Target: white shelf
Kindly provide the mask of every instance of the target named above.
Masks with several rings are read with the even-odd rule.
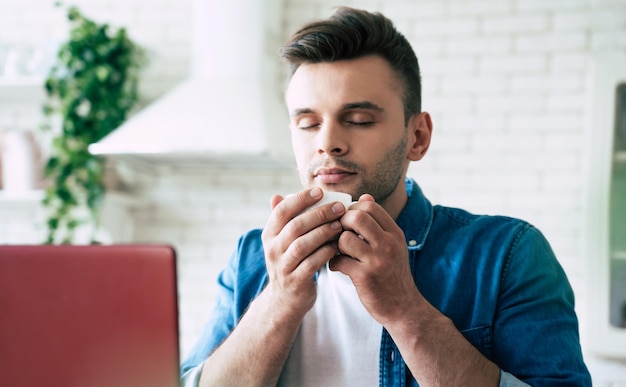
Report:
[[[0,76],[0,87],[29,87],[35,85],[41,85],[45,82],[45,78],[42,76],[13,76],[9,77],[5,76]]]
[[[35,203],[41,201],[43,198],[44,192],[41,190],[14,191],[9,191],[0,189],[0,204],[7,205],[5,204],[20,203]]]
[[[21,76],[17,77],[0,77],[0,100],[18,101],[41,101],[45,96],[45,78],[40,76]]]

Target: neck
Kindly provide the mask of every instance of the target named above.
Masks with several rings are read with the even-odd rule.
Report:
[[[390,195],[380,204],[388,213],[395,221],[397,219],[408,200],[408,196],[404,179],[400,179],[399,183]]]

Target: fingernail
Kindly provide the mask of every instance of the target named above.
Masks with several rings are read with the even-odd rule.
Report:
[[[314,198],[318,198],[318,197],[322,196],[322,190],[320,188],[316,187],[310,191],[310,196]]]
[[[345,211],[345,208],[343,204],[341,203],[335,203],[331,208],[334,213],[339,214]]]
[[[331,226],[331,228],[335,229],[333,230],[338,230],[342,228],[342,226],[340,222],[339,221],[335,221],[330,224]]]

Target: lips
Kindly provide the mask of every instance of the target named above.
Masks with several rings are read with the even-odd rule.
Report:
[[[357,174],[352,171],[340,168],[318,168],[314,173],[314,178],[321,183],[328,184],[334,184],[341,183]]]

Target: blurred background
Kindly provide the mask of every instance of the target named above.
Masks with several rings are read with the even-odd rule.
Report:
[[[138,99],[124,123],[89,149],[105,159],[105,193],[97,233],[100,242],[166,242],[178,250],[181,352],[186,355],[209,315],[215,291],[215,278],[235,247],[240,233],[265,224],[271,195],[294,192],[301,187],[290,154],[286,114],[281,101],[288,70],[278,57],[278,48],[302,23],[331,15],[338,4],[384,12],[411,41],[420,61],[423,83],[423,109],[431,113],[434,125],[433,141],[427,157],[409,170],[433,203],[461,207],[477,213],[509,215],[525,219],[543,231],[567,273],[576,294],[584,354],[597,386],[626,386],[626,100],[626,0],[344,0],[276,0],[223,2],[194,0],[79,0],[72,2],[86,17],[115,29],[124,28],[129,38],[143,50],[144,62],[138,73]],[[0,244],[41,243],[46,239],[46,213],[41,204],[50,181],[43,176],[43,166],[52,153],[51,135],[39,129],[45,117],[41,110],[46,100],[43,85],[70,33],[66,7],[56,7],[50,0],[1,0],[0,11]],[[78,235],[73,243],[88,243]]]

